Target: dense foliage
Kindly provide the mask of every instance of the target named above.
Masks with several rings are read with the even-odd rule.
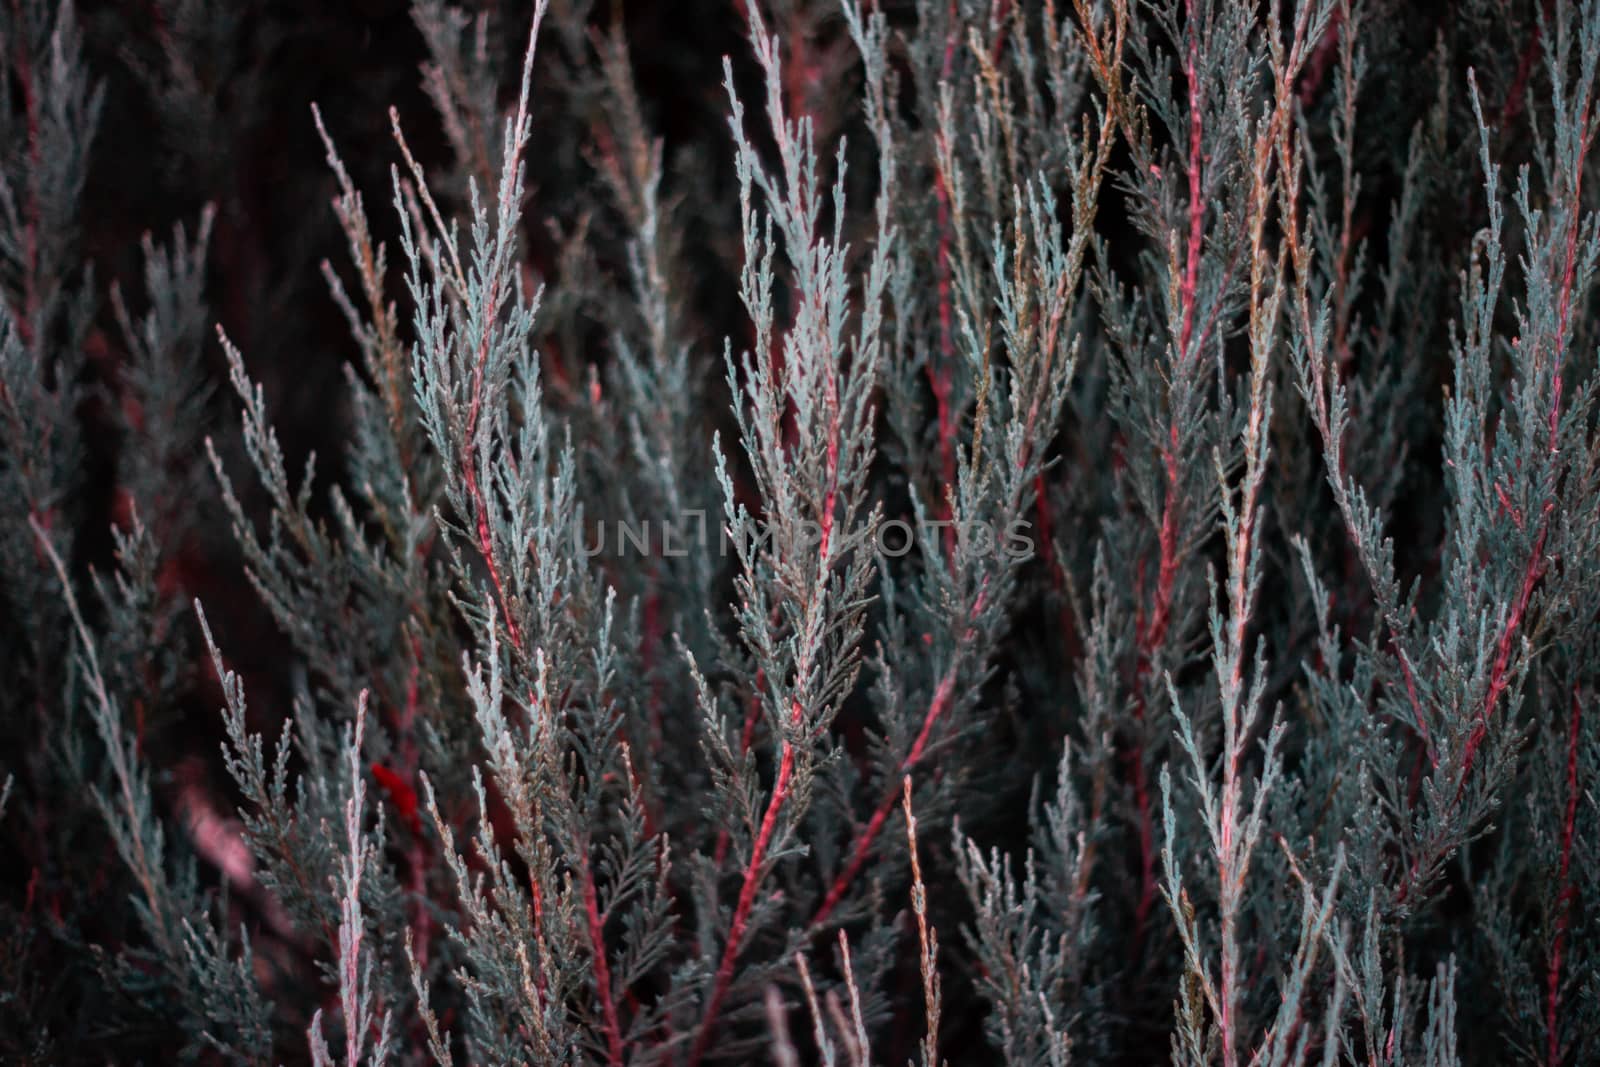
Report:
[[[1297,0],[781,0],[298,5],[249,0],[9,1],[0,25],[0,1062],[703,1064],[1584,1064],[1600,1061],[1600,376],[1599,0]]]

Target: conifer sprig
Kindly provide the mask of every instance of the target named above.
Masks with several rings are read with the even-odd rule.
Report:
[[[0,884],[0,1062],[404,1062],[695,1067],[724,1063],[1108,1065],[1583,1064],[1600,1057],[1598,774],[1600,450],[1596,409],[1600,0],[1330,0],[1267,6],[1236,0],[682,0],[672,5],[415,1],[404,27],[334,6],[291,26],[271,3],[0,3],[0,498]],[[275,104],[304,98],[312,49],[319,102],[288,127]]]

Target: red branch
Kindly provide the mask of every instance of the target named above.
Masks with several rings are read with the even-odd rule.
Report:
[[[500,282],[498,275],[492,282],[483,313],[482,334],[474,367],[470,401],[463,438],[466,444],[463,474],[470,503],[475,514],[478,548],[488,570],[504,622],[513,645],[521,653],[525,651],[520,628],[510,608],[497,561],[489,523],[488,507],[478,482],[473,444],[482,408],[484,377],[492,336],[492,319],[499,302]],[[529,869],[529,884],[534,916],[534,934],[536,943],[542,944],[543,916],[542,888],[536,873]],[[537,988],[541,998],[546,990],[542,971],[536,977]],[[609,999],[609,989],[602,989],[602,999]],[[603,952],[603,946],[596,945],[597,956]]]
[[[1167,482],[1159,539],[1160,558],[1152,611],[1148,623],[1140,633],[1133,686],[1133,716],[1137,729],[1145,719],[1144,685],[1153,667],[1156,654],[1164,645],[1171,621],[1171,608],[1178,566],[1177,537],[1179,494],[1178,433],[1175,420],[1171,427],[1163,458]],[[1135,911],[1134,946],[1141,946],[1147,920],[1155,901],[1155,858],[1152,803],[1142,741],[1137,738],[1124,758],[1130,767],[1138,820],[1141,888]]]
[[[498,275],[491,284],[489,296],[484,308],[481,339],[473,374],[471,397],[463,439],[467,445],[463,473],[469,498],[474,511],[480,552],[488,569],[508,632],[517,648],[522,649],[520,628],[509,606],[496,558],[489,523],[488,509],[477,478],[475,450],[473,444],[482,405],[483,382],[492,336],[491,320],[499,303],[500,282]]]
[[[1487,735],[1489,721],[1499,697],[1508,684],[1506,676],[1513,647],[1536,585],[1544,570],[1544,548],[1555,503],[1554,498],[1547,498],[1543,505],[1538,532],[1523,578],[1517,601],[1499,640],[1482,713],[1466,743],[1457,794],[1458,799],[1477,751]],[[1553,457],[1558,454],[1558,436],[1563,388],[1562,372],[1572,296],[1575,287],[1583,169],[1582,165],[1590,146],[1590,107],[1586,102],[1578,127],[1585,131],[1578,149],[1578,165],[1568,206],[1571,215],[1565,243],[1565,259],[1558,310],[1551,403],[1548,416],[1549,454]]]
[[[463,472],[468,495],[475,513],[478,546],[486,564],[509,636],[519,652],[526,652],[521,631],[509,603],[497,561],[489,523],[489,511],[478,481],[472,444],[481,414],[485,370],[492,338],[491,319],[499,301],[500,283],[497,277],[491,286],[484,314],[483,330],[473,374],[470,403],[465,428],[467,451]],[[611,987],[610,975],[592,868],[585,847],[577,858],[578,873],[583,884],[589,936],[595,962],[596,987],[605,1026],[610,1063],[621,1065],[623,1057],[621,1029]],[[529,879],[534,915],[535,939],[542,940],[543,916],[542,888],[535,873],[531,870]],[[537,981],[539,993],[543,996],[544,982],[542,972]]]
[[[822,576],[826,575],[831,563],[830,550],[838,485],[839,440],[841,429],[841,419],[833,376],[830,372],[828,379],[827,398],[832,409],[830,424],[830,435],[826,452],[826,490],[820,519],[819,556],[819,566]]]
[[[1547,1067],[1558,1067],[1560,1055],[1557,1021],[1561,996],[1560,981],[1565,940],[1569,927],[1574,890],[1569,880],[1570,864],[1578,800],[1578,746],[1580,726],[1580,701],[1575,687],[1571,702],[1566,773],[1567,799],[1562,828],[1555,926],[1550,953],[1547,976],[1546,1015],[1547,1039]]]
[[[1457,797],[1461,794],[1477,753],[1487,736],[1490,719],[1500,697],[1509,683],[1508,674],[1511,655],[1538,580],[1543,572],[1544,547],[1549,525],[1549,517],[1554,509],[1554,501],[1546,501],[1540,528],[1524,574],[1518,597],[1498,641],[1483,707],[1465,745]]]
[[[603,920],[600,914],[596,888],[591,866],[586,857],[579,865],[582,879],[586,919],[593,952],[596,985],[599,991],[608,1051],[608,1063],[618,1067],[623,1063],[623,1041],[617,1012],[611,991],[611,980],[603,933]]]
[[[687,1061],[688,1067],[697,1067],[704,1055],[714,1034],[718,1012],[731,982],[742,939],[761,879],[766,853],[775,832],[778,818],[789,792],[794,766],[794,755],[791,743],[785,741],[782,747],[779,770],[774,789],[753,845],[751,857],[745,871],[740,893],[732,919],[724,952],[715,977],[712,992],[707,1003],[704,1021]],[[797,723],[802,717],[800,702],[795,701],[792,706],[792,717]]]
[[[835,879],[809,925],[814,930],[824,922],[843,898],[849,887],[864,865],[873,844],[900,794],[900,788],[891,787],[885,794],[865,828],[857,838],[848,861]],[[933,727],[949,705],[956,679],[956,665],[954,661],[940,682],[931,701],[918,735],[893,780],[900,782],[920,763]]]
[[[1497,644],[1484,703],[1473,729],[1465,743],[1456,796],[1460,801],[1476,754],[1487,737],[1490,721],[1501,693],[1507,688],[1511,655],[1531,603],[1532,594],[1545,569],[1544,549],[1556,501],[1552,494],[1542,504],[1538,529],[1517,597]],[[1572,294],[1575,287],[1583,166],[1591,145],[1590,128],[1591,102],[1586,100],[1578,127],[1584,131],[1578,149],[1578,165],[1567,204],[1570,214],[1554,344],[1554,366],[1551,402],[1548,417],[1548,454],[1553,458],[1559,453],[1559,427],[1563,389],[1562,366],[1564,360]],[[1396,896],[1397,901],[1403,902],[1422,863],[1418,856]],[[1530,359],[1538,357],[1536,348]]]
[[[603,932],[603,920],[599,911],[596,887],[587,842],[581,842],[576,850],[575,864],[583,889],[587,928],[594,964],[596,991],[600,1004],[608,1048],[608,1063],[620,1067],[623,1061],[623,1047],[620,1023],[612,992],[609,966]],[[534,930],[536,942],[542,945],[543,911],[542,890],[535,871],[530,868],[529,877],[534,909]],[[542,1001],[545,991],[543,972],[537,976],[537,990]],[[533,703],[533,694],[529,693],[531,707]],[[629,783],[637,788],[637,780]]]
[[[1391,627],[1391,642],[1401,669],[1406,690],[1426,756],[1432,766],[1437,767],[1438,761],[1437,753],[1418,693],[1414,675],[1408,656]]]
[[[1198,279],[1204,230],[1203,169],[1203,101],[1199,59],[1199,28],[1193,0],[1187,0],[1188,41],[1183,71],[1188,85],[1189,139],[1187,166],[1188,202],[1188,229],[1184,273],[1180,291],[1182,318],[1177,356],[1180,372],[1194,358]],[[1178,565],[1178,528],[1180,499],[1179,434],[1176,413],[1171,413],[1168,440],[1162,450],[1166,488],[1159,533],[1159,564],[1151,614],[1139,637],[1135,670],[1133,716],[1137,725],[1145,718],[1144,685],[1168,633]],[[1155,858],[1152,805],[1143,742],[1136,737],[1124,759],[1130,767],[1139,827],[1141,890],[1135,910],[1134,946],[1141,945],[1155,898]],[[1200,339],[1202,344],[1211,324],[1209,316]]]
[[[793,772],[794,754],[791,742],[785,741],[782,746],[778,776],[747,865],[725,948],[706,1007],[705,1018],[688,1061],[689,1067],[697,1067],[714,1033],[717,1016],[731,981],[745,927],[760,884],[764,859],[788,793]],[[826,453],[826,489],[819,523],[820,529],[818,566],[820,574],[825,576],[831,566],[831,541],[838,484],[839,443],[842,430],[840,408],[835,379],[830,367],[825,383],[825,401],[830,411],[829,435]],[[747,752],[752,737],[759,701],[758,694],[747,717],[742,744]],[[797,727],[804,721],[802,703],[797,699],[791,702],[791,720]],[[803,660],[797,676],[804,678],[809,672]],[[718,852],[725,852],[724,839],[719,838]]]

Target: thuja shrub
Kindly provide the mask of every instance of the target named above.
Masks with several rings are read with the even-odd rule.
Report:
[[[1432,12],[1395,0],[916,0],[741,0],[642,11],[558,0],[464,8],[418,0],[405,30],[422,75],[393,108],[311,108],[286,180],[246,198],[229,178],[263,159],[250,123],[301,93],[258,39],[293,33],[270,6],[165,2],[125,40],[121,9],[20,0],[0,8],[0,660],[4,665],[0,1058],[8,1062],[803,1064],[1587,1064],[1600,1059],[1600,618],[1600,443],[1596,409],[1600,0],[1467,0]],[[126,255],[96,191],[114,187],[168,237]],[[275,232],[260,206],[306,186],[322,199],[318,218]],[[153,131],[98,164],[107,108]],[[301,252],[339,235],[315,296]],[[284,415],[293,379],[309,375],[319,394]]]

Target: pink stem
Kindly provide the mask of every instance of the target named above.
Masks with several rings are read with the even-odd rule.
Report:
[[[728,938],[714,981],[712,992],[706,1006],[705,1018],[687,1062],[689,1067],[698,1067],[714,1035],[718,1012],[731,982],[742,939],[762,876],[765,856],[775,831],[779,815],[788,795],[794,764],[794,755],[791,743],[785,742],[782,748],[779,770],[773,792],[754,843],[730,926]],[[793,715],[797,720],[802,713],[797,701],[793,706]]]
[[[586,854],[579,865],[582,878],[585,910],[590,940],[593,948],[595,979],[601,1005],[608,1051],[608,1063],[618,1067],[623,1063],[623,1044],[619,1020],[611,989],[611,979],[603,934],[603,921],[599,911],[596,887],[590,863]]]
[[[813,930],[823,923],[843,898],[849,887],[864,865],[873,844],[900,794],[900,787],[890,787],[863,831],[857,838],[848,861],[834,881],[809,925]],[[948,706],[954,689],[956,670],[954,662],[936,689],[913,747],[901,764],[895,779],[900,781],[920,763],[933,727]]]

